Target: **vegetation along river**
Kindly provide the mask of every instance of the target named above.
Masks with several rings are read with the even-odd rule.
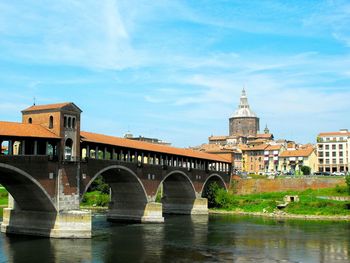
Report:
[[[288,220],[276,220],[264,218],[232,215],[186,216],[167,216],[164,224],[119,224],[106,222],[104,214],[95,214],[93,222],[93,238],[89,240],[66,240],[18,236],[0,234],[0,262],[144,262],[252,262],[256,263],[263,262],[346,262],[350,262],[350,222]]]

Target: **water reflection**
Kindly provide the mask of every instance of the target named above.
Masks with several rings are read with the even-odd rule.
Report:
[[[1,234],[0,239],[0,262],[235,262],[239,263],[250,262],[304,262],[308,263],[319,262],[350,262],[350,222],[329,222],[290,220],[283,221],[249,217],[221,216],[171,216],[166,218],[165,224],[114,224],[106,222],[105,216],[95,216],[93,226],[94,231],[92,240],[70,240],[39,238],[35,237],[8,236]]]

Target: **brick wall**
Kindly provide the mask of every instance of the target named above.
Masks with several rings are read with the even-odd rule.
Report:
[[[291,190],[304,190],[308,189],[329,188],[334,187],[337,185],[345,185],[345,180],[341,178],[289,178],[287,179],[243,179],[235,180],[234,186],[236,194],[247,194],[269,192],[275,192]],[[230,190],[233,191],[233,189]]]

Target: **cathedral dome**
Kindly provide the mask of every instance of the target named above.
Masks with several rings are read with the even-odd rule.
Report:
[[[242,93],[240,100],[240,103],[238,108],[231,117],[232,118],[245,118],[249,117],[253,118],[257,118],[257,115],[251,110],[249,106],[248,101],[245,90],[243,88]]]

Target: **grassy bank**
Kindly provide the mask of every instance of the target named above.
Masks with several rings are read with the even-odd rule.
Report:
[[[84,195],[81,203],[81,207],[107,207],[109,202],[109,194],[102,193],[101,191],[95,190],[96,191],[86,192]]]
[[[350,215],[350,201],[336,201],[323,199],[318,197],[333,196],[349,196],[348,190],[346,186],[338,186],[334,188],[330,188],[314,190],[309,189],[304,191],[291,191],[268,193],[241,195],[230,194],[220,189],[215,189],[215,199],[212,204],[214,209],[229,211],[254,212],[261,212],[272,213],[278,210],[276,205],[284,203],[283,196],[290,195],[298,195],[300,200],[299,202],[295,202],[289,203],[287,207],[282,210],[288,214],[305,215],[328,215],[337,216]]]
[[[0,216],[2,219],[3,212],[3,208],[6,207],[7,207],[8,203],[8,193],[4,187],[0,186]]]

